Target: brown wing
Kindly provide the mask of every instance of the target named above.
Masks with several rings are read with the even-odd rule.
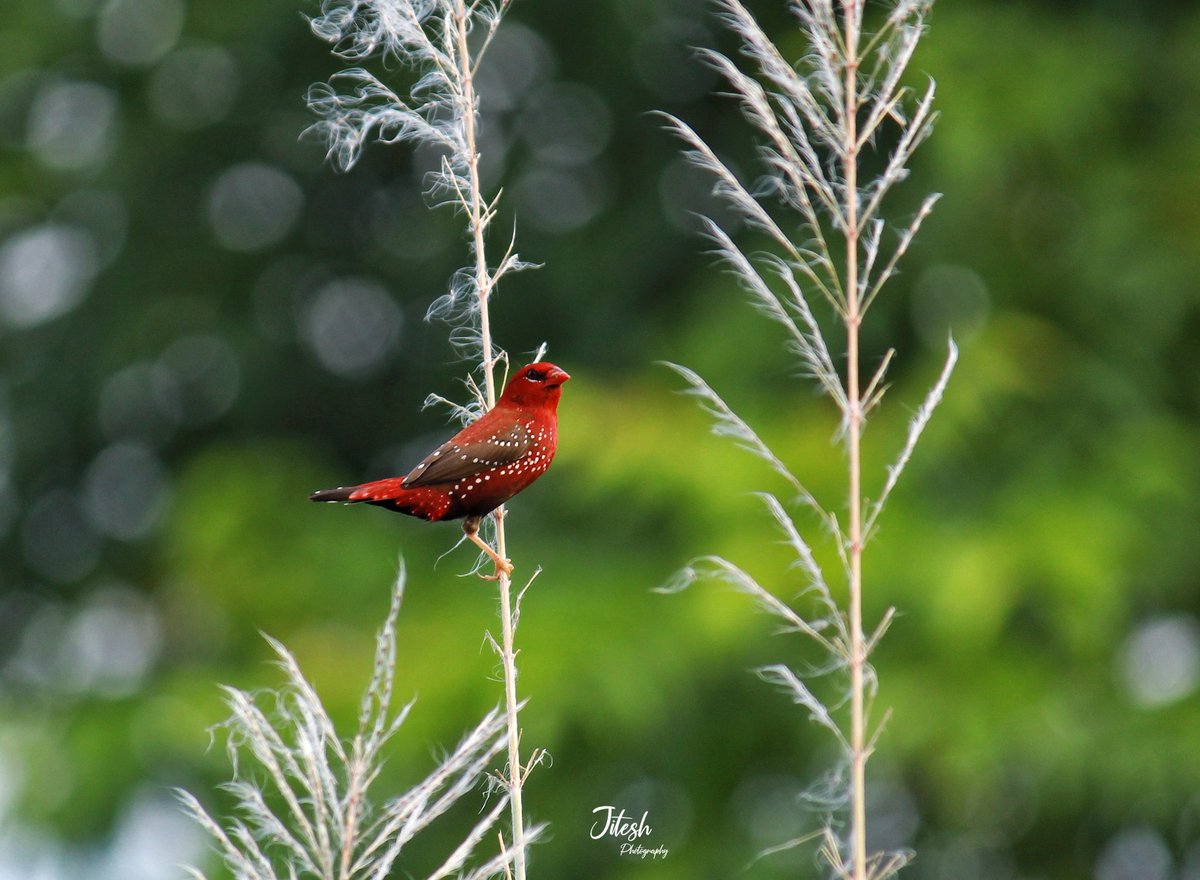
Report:
[[[502,431],[493,432],[472,430],[481,425],[477,423],[445,443],[419,463],[403,480],[403,488],[413,488],[427,485],[452,483],[462,478],[517,461],[527,453],[533,444],[533,439],[522,424],[513,425]]]

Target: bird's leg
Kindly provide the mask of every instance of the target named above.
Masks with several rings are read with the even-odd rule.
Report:
[[[495,572],[491,575],[479,575],[486,580],[497,580],[501,571],[510,576],[514,569],[512,563],[498,554],[492,547],[479,537],[478,532],[480,519],[476,517],[470,517],[464,521],[463,528],[465,534],[468,539],[482,550],[491,558],[495,565]]]

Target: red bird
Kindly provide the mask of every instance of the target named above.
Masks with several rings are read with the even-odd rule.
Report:
[[[495,407],[436,449],[404,477],[393,477],[360,485],[317,491],[310,496],[314,502],[366,502],[430,521],[464,518],[463,527],[466,537],[488,554],[496,564],[497,571],[512,572],[511,562],[501,557],[477,535],[481,519],[533,483],[550,465],[557,449],[557,410],[562,386],[571,376],[552,363],[540,362],[522,367],[509,382]]]

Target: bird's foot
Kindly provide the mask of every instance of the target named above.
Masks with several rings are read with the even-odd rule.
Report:
[[[479,573],[477,576],[486,581],[494,582],[499,580],[501,572],[510,577],[514,569],[510,561],[497,557],[495,564],[495,568],[493,573],[489,575]]]
[[[467,537],[491,558],[495,566],[493,574],[489,575],[478,574],[480,578],[489,581],[497,581],[502,573],[510,577],[515,569],[511,561],[501,556],[489,545],[474,533],[467,533]]]

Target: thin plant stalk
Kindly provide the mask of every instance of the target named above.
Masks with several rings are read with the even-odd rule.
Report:
[[[859,361],[859,337],[861,321],[858,275],[859,259],[858,172],[859,150],[857,125],[858,107],[859,24],[861,20],[863,0],[845,0],[843,7],[846,55],[844,92],[845,98],[844,188],[845,246],[847,365],[849,536],[850,575],[848,584],[851,693],[851,820],[852,864],[854,880],[867,880],[866,770],[865,667],[866,663],[862,620],[863,556],[861,449],[863,415],[860,394]]]
[[[501,570],[498,578],[502,623],[501,657],[504,673],[508,743],[508,772],[507,783],[512,819],[514,856],[513,865],[516,880],[525,880],[526,872],[524,824],[523,813],[523,784],[526,773],[522,765],[520,755],[520,731],[518,723],[517,680],[516,654],[514,643],[513,611],[511,597],[511,577]],[[496,518],[496,537],[498,552],[503,557],[505,552],[505,542],[502,511],[498,511]]]
[[[430,175],[429,196],[462,211],[469,230],[472,266],[456,274],[448,292],[432,304],[428,316],[442,318],[452,325],[451,343],[469,360],[479,359],[482,383],[468,382],[475,399],[467,406],[449,405],[466,422],[493,408],[497,399],[496,365],[507,358],[493,343],[489,304],[502,276],[531,267],[514,253],[512,242],[497,263],[487,261],[486,233],[496,214],[496,200],[486,197],[480,169],[479,102],[475,73],[512,0],[323,0],[323,15],[314,21],[314,31],[335,46],[335,54],[356,64],[310,90],[309,103],[322,119],[313,129],[327,138],[330,158],[345,170],[353,165],[367,140],[430,146],[442,154],[441,171]],[[498,774],[512,816],[512,845],[501,844],[505,872],[519,880],[526,878],[526,848],[536,829],[525,829],[522,786],[537,756],[525,767],[521,761],[515,637],[521,595],[513,595],[511,574],[497,570],[502,640],[487,636],[501,660],[504,680],[507,770]],[[417,74],[406,93],[398,92],[358,64],[369,59],[394,60]],[[494,511],[494,552],[506,559],[505,507]],[[451,403],[435,394],[426,403]]]
[[[486,212],[480,175],[476,133],[478,117],[472,58],[468,46],[468,13],[463,0],[456,0],[456,26],[460,68],[465,71],[462,87],[462,98],[465,104],[464,131],[469,180],[469,218],[475,255],[481,354],[486,410],[492,409],[496,402],[495,359],[491,334],[489,304],[493,283],[486,256]],[[504,682],[508,755],[508,771],[504,781],[508,791],[512,822],[513,846],[513,871],[515,880],[526,880],[526,846],[524,834],[523,787],[524,775],[520,754],[515,637],[510,573],[499,567],[497,573],[502,635],[500,651]],[[503,559],[507,559],[504,522],[506,511],[503,505],[494,511],[496,552]]]
[[[794,552],[804,583],[799,593],[813,617],[778,598],[735,564],[715,555],[697,558],[663,590],[678,591],[700,577],[713,578],[755,598],[760,608],[782,620],[786,631],[811,639],[829,659],[799,674],[781,664],[762,668],[759,676],[788,693],[843,749],[833,786],[817,785],[805,795],[827,815],[819,853],[838,880],[885,880],[909,860],[909,852],[873,853],[868,849],[866,799],[867,765],[882,726],[869,721],[876,677],[869,658],[895,615],[890,608],[867,635],[863,624],[864,550],[876,530],[878,518],[944,391],[958,354],[951,340],[944,369],[910,423],[906,440],[873,500],[868,500],[862,461],[866,418],[881,401],[894,351],[886,352],[871,377],[864,376],[861,326],[877,295],[892,278],[938,196],[926,196],[912,220],[895,226],[882,216],[886,195],[908,175],[908,162],[933,126],[933,82],[921,93],[904,84],[904,76],[922,34],[932,0],[888,0],[880,6],[873,33],[864,33],[865,0],[790,0],[788,5],[808,43],[808,52],[796,63],[787,60],[740,0],[715,0],[722,23],[738,36],[750,70],[732,56],[702,49],[699,55],[725,79],[756,139],[765,175],[747,185],[688,124],[668,115],[668,126],[684,143],[689,160],[714,178],[714,191],[753,233],[765,238],[767,249],[745,249],[713,219],[705,220],[705,231],[722,262],[734,273],[758,310],[787,330],[788,348],[838,410],[845,453],[847,522],[842,522],[813,495],[747,423],[700,376],[685,367],[672,365],[714,420],[714,430],[762,459],[789,485],[798,506],[816,514],[837,547],[847,587],[844,607],[835,597],[809,543],[781,500],[765,492],[761,498]],[[811,303],[827,302],[843,332],[846,366],[840,373]],[[827,704],[809,682],[835,672],[837,695]],[[868,150],[882,154],[882,170],[871,174],[862,158]],[[767,851],[773,853],[812,838],[809,834]],[[894,244],[884,240],[889,226],[895,234]]]

